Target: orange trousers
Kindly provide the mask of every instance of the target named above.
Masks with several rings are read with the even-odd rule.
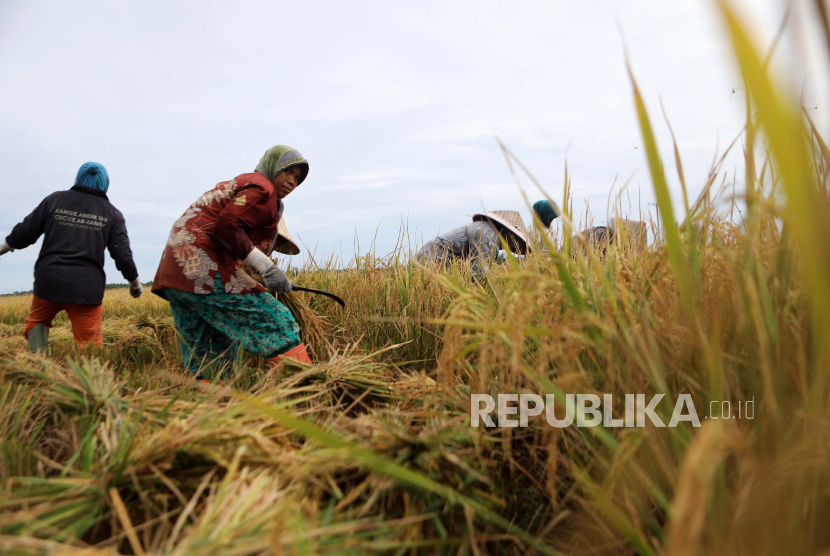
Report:
[[[29,332],[38,324],[44,324],[51,329],[53,319],[60,311],[65,310],[71,323],[75,340],[81,343],[82,347],[89,343],[102,344],[102,305],[92,305],[69,303],[60,303],[44,300],[34,295],[30,311],[26,319],[26,325],[24,331],[24,336],[28,337]]]

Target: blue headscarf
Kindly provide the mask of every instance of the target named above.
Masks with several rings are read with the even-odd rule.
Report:
[[[553,204],[546,200],[540,200],[533,204],[533,209],[539,217],[542,222],[546,227],[550,226],[553,220],[559,216],[558,210],[553,205]]]
[[[81,185],[100,190],[106,193],[109,185],[109,177],[106,169],[102,164],[95,162],[85,162],[80,168],[76,176],[75,185]]]

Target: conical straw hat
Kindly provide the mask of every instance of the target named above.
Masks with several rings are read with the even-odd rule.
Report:
[[[300,249],[293,239],[288,230],[284,218],[280,218],[278,225],[278,236],[277,245],[274,250],[279,253],[289,255],[296,255],[300,253]]]
[[[531,244],[524,223],[518,211],[493,211],[491,212],[481,213],[473,215],[473,221],[488,220],[496,224],[499,231],[505,231],[509,232],[519,239],[524,245],[526,249],[531,249]]]

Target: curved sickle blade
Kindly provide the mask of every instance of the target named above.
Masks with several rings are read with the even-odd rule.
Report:
[[[328,297],[332,299],[345,308],[345,302],[338,296],[329,292],[321,290],[299,286],[294,284],[291,284],[292,291],[303,291],[311,293],[323,295]]]

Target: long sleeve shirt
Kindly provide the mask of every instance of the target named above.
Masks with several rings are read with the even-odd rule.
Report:
[[[37,208],[12,230],[6,241],[12,249],[23,249],[35,243],[42,234],[44,239],[35,267],[34,295],[48,301],[96,305],[102,304],[106,280],[104,268],[105,250],[108,250],[122,276],[130,282],[138,277],[130,246],[125,220],[121,212],[112,205],[103,191],[76,184],[68,191],[55,192],[44,199]]]
[[[247,293],[267,291],[252,278],[244,260],[255,247],[270,256],[277,244],[277,231],[283,205],[273,184],[260,172],[239,175],[232,180],[220,183],[195,201],[173,225],[152,288],[153,292],[163,297],[166,288],[200,294],[214,293],[214,281],[218,274],[224,285],[225,293]]]
[[[433,240],[427,243],[415,256],[416,260],[424,261],[428,259],[438,262],[442,260],[447,261],[453,258],[471,259],[473,270],[479,274],[483,274],[483,267],[485,262],[497,255],[501,245],[498,233],[490,222],[484,221],[476,221],[453,229],[438,236]]]

